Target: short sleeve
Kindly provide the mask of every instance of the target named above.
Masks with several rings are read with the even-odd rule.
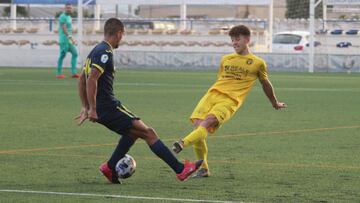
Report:
[[[268,78],[267,67],[266,62],[262,60],[260,64],[259,70],[258,72],[258,76],[259,80],[267,80]]]
[[[224,62],[226,58],[224,55],[221,60],[218,72],[217,77],[218,78],[219,78],[224,69],[223,64],[224,66]]]
[[[106,69],[107,65],[109,62],[111,57],[110,55],[111,53],[104,52],[96,54],[94,57],[93,56],[91,67],[98,69],[102,74]]]
[[[63,14],[61,14],[59,18],[59,23],[61,24],[65,24],[66,22],[66,16]]]

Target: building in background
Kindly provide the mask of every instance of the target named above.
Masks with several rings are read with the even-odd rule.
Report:
[[[248,6],[244,5],[240,6],[225,5],[221,6],[217,5],[188,5],[187,10],[188,18],[200,19],[213,18],[238,18],[242,19],[246,18],[253,19],[267,19],[269,10],[267,6]],[[101,5],[101,17],[104,18],[114,17],[127,18],[136,18],[140,17],[145,18],[179,18],[180,14],[180,5],[130,5],[116,4],[114,5]],[[349,19],[351,18],[360,19],[360,6],[328,6],[328,19]],[[53,17],[62,9],[62,5],[20,5],[25,9],[29,17]],[[274,19],[282,19],[286,18],[286,10],[287,0],[274,0]],[[0,0],[0,17],[9,17],[9,13],[5,11],[11,1],[12,0]],[[86,7],[84,13],[88,14],[88,18],[94,14],[94,9],[92,5]],[[308,3],[304,2],[305,3],[298,8],[299,12],[305,12]]]
[[[250,18],[263,19],[268,18],[269,12],[268,6],[240,6],[226,5],[222,6],[218,5],[187,5],[187,16],[190,18],[201,18],[199,19],[208,18]],[[173,5],[139,5],[136,11],[140,17],[149,18],[170,18],[174,17],[179,18],[180,12],[180,7]],[[286,0],[275,0],[274,3],[274,18],[279,18],[281,19],[285,17],[286,9]]]

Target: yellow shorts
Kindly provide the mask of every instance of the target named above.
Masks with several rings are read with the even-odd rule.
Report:
[[[209,132],[213,133],[216,130],[225,122],[231,118],[235,113],[239,107],[237,103],[232,99],[228,96],[224,94],[217,91],[212,91],[206,93],[199,102],[195,108],[191,116],[190,115],[190,119],[193,123],[196,119],[204,120],[207,116],[212,114],[216,117],[219,122],[219,125],[214,129],[209,129]]]

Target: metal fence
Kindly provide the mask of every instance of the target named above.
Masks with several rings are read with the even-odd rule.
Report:
[[[188,21],[189,29],[185,30],[180,29],[181,21],[177,19],[121,19],[126,23],[127,29],[126,34],[120,47],[116,54],[116,64],[119,68],[126,67],[155,68],[196,69],[216,69],[222,55],[233,52],[232,46],[227,33],[229,27],[238,24],[246,24],[253,29],[251,48],[254,52],[266,59],[270,70],[283,71],[297,71],[304,72],[308,70],[308,57],[307,53],[295,54],[289,54],[267,53],[266,40],[266,28],[267,24],[265,20],[239,20],[229,19],[197,20],[193,19]],[[28,19],[16,19],[17,25],[16,29],[11,29],[12,19],[6,18],[0,18],[0,54],[1,66],[24,67],[55,67],[58,54],[57,35],[58,23],[56,19],[50,18]],[[359,34],[346,34],[349,29],[360,29],[360,21],[329,21],[325,23],[328,30],[322,30],[324,23],[320,20],[315,24],[318,31],[316,38],[322,45],[316,49],[315,62],[315,71],[322,72],[359,72],[360,66],[360,45]],[[83,28],[83,37],[81,55],[78,66],[81,67],[81,61],[94,45],[102,40],[102,27],[105,19],[98,21],[91,19],[84,19]],[[274,24],[274,32],[289,30],[303,30],[309,25],[307,20],[276,20]],[[338,47],[339,42],[349,42],[352,46],[344,47]],[[342,29],[341,34],[335,34],[331,32],[337,29]],[[76,19],[74,19],[74,29],[76,38]],[[19,55],[23,59],[18,61]],[[69,65],[67,60],[64,65]]]

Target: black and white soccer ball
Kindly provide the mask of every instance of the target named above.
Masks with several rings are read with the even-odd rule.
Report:
[[[134,173],[136,169],[136,163],[135,159],[131,156],[127,154],[121,159],[120,159],[116,165],[116,170],[117,174],[120,179],[125,179],[131,177]]]

